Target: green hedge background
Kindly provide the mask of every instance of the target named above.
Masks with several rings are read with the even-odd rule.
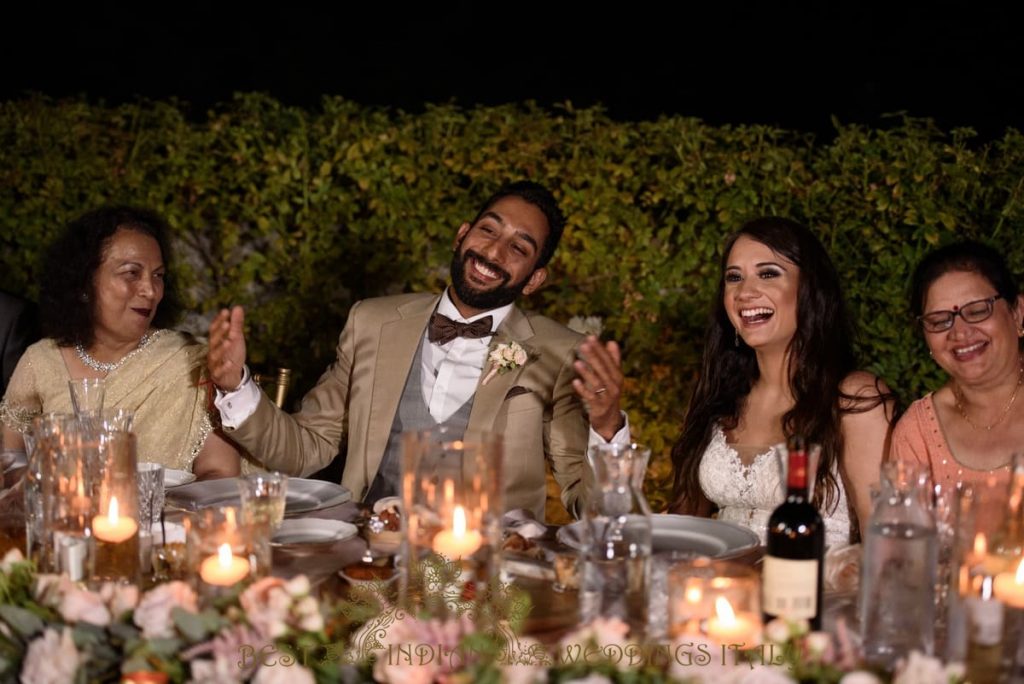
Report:
[[[963,236],[987,239],[1003,249],[1016,269],[1024,265],[1024,247],[1018,237],[1024,211],[1024,137],[1016,130],[982,145],[970,130],[939,131],[927,120],[896,118],[885,131],[838,124],[832,141],[764,126],[711,126],[684,116],[629,123],[610,120],[600,108],[546,110],[531,104],[485,107],[429,106],[420,114],[370,108],[328,97],[316,111],[288,107],[267,96],[248,93],[190,120],[186,105],[170,101],[107,106],[37,97],[0,104],[0,287],[35,299],[42,278],[41,250],[70,218],[106,202],[149,206],[167,216],[177,236],[175,274],[193,311],[184,326],[201,333],[217,308],[235,302],[247,306],[251,361],[292,366],[301,393],[329,363],[348,308],[360,297],[443,287],[455,230],[502,181],[528,177],[553,187],[569,219],[548,285],[526,304],[566,323],[573,316],[602,316],[605,336],[623,342],[628,383],[625,399],[636,433],[655,449],[648,491],[654,507],[664,506],[670,474],[668,456],[695,375],[724,239],[746,219],[761,214],[786,215],[812,226],[837,262],[859,330],[857,345],[863,367],[881,375],[907,403],[942,381],[910,321],[904,294],[915,262],[931,247]]]

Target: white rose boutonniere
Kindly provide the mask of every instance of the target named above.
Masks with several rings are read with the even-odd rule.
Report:
[[[482,385],[486,385],[496,374],[512,371],[526,364],[529,359],[527,352],[519,343],[513,341],[507,344],[502,343],[495,346],[488,356],[491,366],[487,374],[482,381]]]

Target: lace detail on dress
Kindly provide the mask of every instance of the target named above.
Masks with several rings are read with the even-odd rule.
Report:
[[[703,491],[709,500],[718,506],[720,520],[741,524],[757,533],[762,543],[765,543],[768,520],[772,512],[784,499],[785,491],[774,448],[757,455],[749,465],[744,465],[735,449],[728,444],[721,426],[716,426],[711,440],[702,458],[699,468],[699,480]],[[826,524],[826,545],[831,548],[850,544],[850,518],[847,498],[840,480],[840,499],[832,515],[823,514]]]

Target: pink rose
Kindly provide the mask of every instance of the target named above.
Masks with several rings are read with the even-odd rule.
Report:
[[[584,648],[592,643],[603,649],[608,646],[615,646],[624,647],[629,630],[628,624],[617,618],[597,618],[588,624],[581,627],[563,638],[561,642],[561,647],[576,646]]]
[[[14,564],[24,561],[23,553],[17,548],[12,548],[4,555],[2,560],[0,560],[0,570],[6,573],[10,572]]]
[[[240,595],[239,600],[249,622],[263,638],[274,639],[286,633],[288,628],[287,624],[293,600],[287,590],[285,581],[273,576],[256,581]]]
[[[139,590],[137,586],[120,584],[111,582],[107,582],[100,588],[100,595],[109,608],[112,615],[115,619],[119,618],[126,613],[132,610],[138,605],[139,599]]]
[[[516,365],[521,366],[525,364],[528,360],[528,356],[524,349],[519,349],[515,351],[513,360]]]
[[[101,596],[90,591],[72,585],[67,591],[61,594],[58,609],[62,617],[67,621],[72,623],[79,622],[86,622],[103,627],[109,625],[111,621],[111,615]]]
[[[36,684],[69,684],[74,681],[81,659],[73,641],[70,629],[63,629],[59,634],[55,629],[47,628],[41,637],[34,640],[29,644],[21,672],[21,681]]]
[[[190,664],[190,684],[231,684],[243,682],[241,671],[233,660],[219,658],[212,660],[193,660]]]
[[[251,684],[315,684],[316,680],[311,671],[300,665],[295,664],[288,666],[279,665],[259,667]]]
[[[143,596],[134,613],[134,623],[141,628],[146,638],[157,638],[174,636],[174,626],[171,614],[173,608],[178,607],[193,613],[198,612],[196,593],[188,585],[180,581],[173,581],[158,586],[148,592]]]
[[[38,574],[33,587],[33,595],[36,600],[48,606],[55,606],[59,600],[59,596],[73,585],[66,575],[44,574]]]
[[[324,620],[320,610],[318,601],[312,596],[305,596],[298,601],[295,605],[294,610],[298,618],[298,625],[301,630],[312,632],[317,632],[324,629]]]
[[[298,575],[285,583],[285,589],[290,596],[298,598],[304,597],[310,595],[311,585],[308,579],[305,575]]]

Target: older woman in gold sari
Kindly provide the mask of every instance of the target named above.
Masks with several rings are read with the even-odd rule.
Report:
[[[205,369],[206,347],[185,334],[165,328],[177,314],[173,292],[167,279],[167,242],[164,221],[151,212],[127,208],[106,208],[88,213],[71,223],[49,252],[49,277],[43,285],[40,307],[42,327],[49,337],[30,347],[19,362],[0,406],[5,448],[17,448],[33,417],[47,411],[68,412],[72,411],[68,380],[105,378],[105,406],[134,411],[133,432],[137,434],[139,459],[162,463],[165,467],[193,471],[199,479],[237,475],[241,469],[238,450],[214,429],[208,405]]]

